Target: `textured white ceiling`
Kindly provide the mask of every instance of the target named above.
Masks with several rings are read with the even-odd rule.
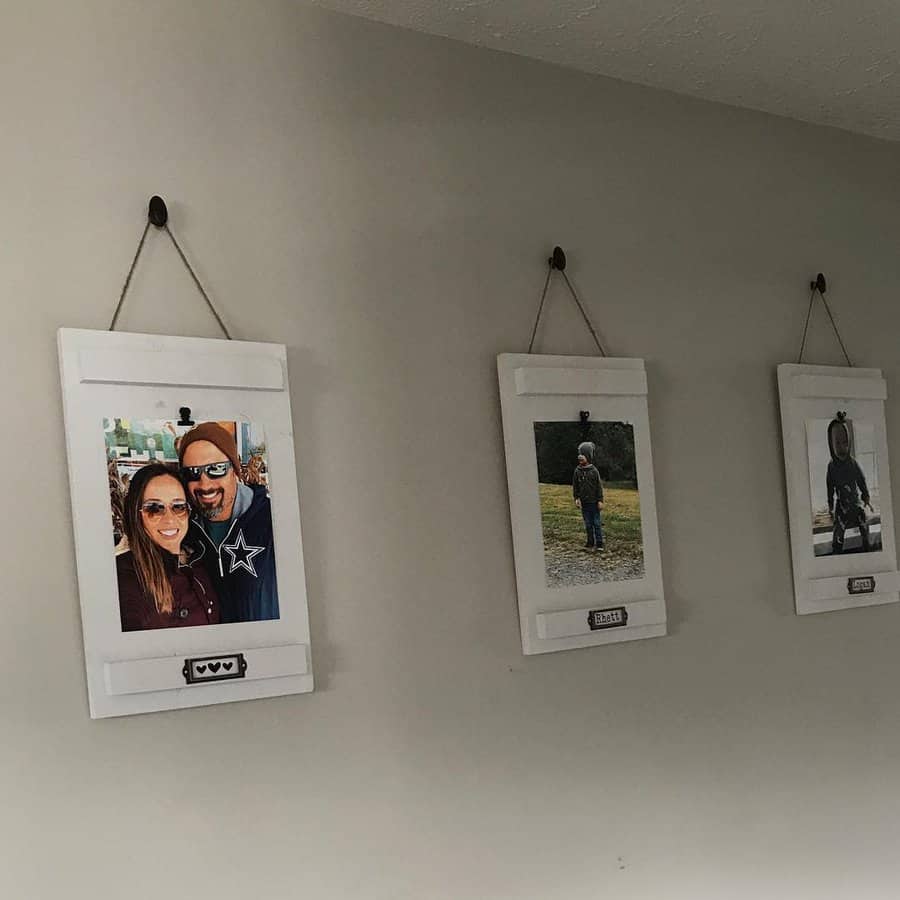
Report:
[[[651,0],[331,0],[313,0],[320,6],[404,27],[664,89],[893,140],[900,140],[900,76],[897,69],[900,44],[900,0]]]

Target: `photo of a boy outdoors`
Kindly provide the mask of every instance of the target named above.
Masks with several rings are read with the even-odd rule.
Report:
[[[603,490],[599,470],[592,464],[596,447],[592,442],[582,442],[578,448],[578,462],[573,475],[573,494],[576,507],[581,511],[586,530],[586,542],[584,549],[594,551],[604,549],[602,528]]]
[[[834,419],[807,420],[807,438],[809,458],[813,548],[816,557],[841,554],[874,552],[882,549],[877,463],[874,442],[874,427],[868,423],[850,420],[844,412],[838,412]]]
[[[633,427],[627,422],[599,422],[585,424],[574,422],[535,422],[534,427],[547,587],[559,587],[643,578],[644,570],[639,491],[637,481]]]

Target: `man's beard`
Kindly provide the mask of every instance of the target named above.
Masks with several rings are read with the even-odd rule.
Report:
[[[217,505],[213,506],[201,502],[196,496],[192,497],[194,503],[194,507],[198,514],[204,518],[211,520],[219,516],[223,513],[225,506],[225,495],[223,489],[218,492],[218,501]]]
[[[210,520],[214,519],[220,515],[221,515],[224,510],[224,504],[215,507],[201,506],[196,507],[198,513],[203,517]]]

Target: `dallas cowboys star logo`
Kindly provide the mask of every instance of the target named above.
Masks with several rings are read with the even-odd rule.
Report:
[[[224,549],[229,553],[231,560],[229,574],[233,573],[239,568],[243,568],[255,577],[258,577],[252,561],[254,557],[263,552],[265,548],[246,545],[242,530],[239,530],[234,544],[224,544]]]

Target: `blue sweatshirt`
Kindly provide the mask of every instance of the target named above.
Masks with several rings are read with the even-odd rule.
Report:
[[[196,515],[191,522],[189,535],[204,542],[208,551],[204,560],[220,600],[221,622],[228,623],[279,619],[279,614],[270,498],[264,486],[239,484],[232,513],[225,536],[219,541],[210,537],[209,528],[216,525]]]

